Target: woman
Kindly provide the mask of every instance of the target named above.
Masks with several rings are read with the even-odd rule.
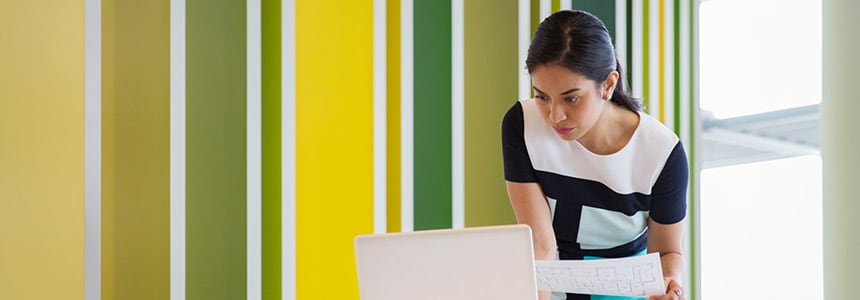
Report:
[[[535,98],[516,102],[505,115],[502,127],[505,177],[508,194],[518,222],[530,225],[533,231],[535,259],[584,259],[615,258],[659,252],[667,288],[664,295],[653,295],[648,299],[684,299],[681,280],[683,264],[681,240],[685,215],[688,168],[684,149],[676,135],[652,117],[640,112],[639,102],[625,93],[622,74],[608,32],[602,22],[591,14],[580,11],[561,11],[550,16],[539,25],[529,50],[526,64],[532,80]],[[610,299],[605,296],[567,294],[566,299]],[[540,291],[540,300],[549,299],[550,292]]]

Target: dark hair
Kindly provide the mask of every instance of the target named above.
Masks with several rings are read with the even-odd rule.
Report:
[[[607,29],[602,21],[588,12],[575,10],[565,10],[554,13],[547,18],[538,26],[528,51],[526,66],[530,74],[536,67],[541,65],[558,64],[599,83],[604,82],[612,70],[619,72],[619,78],[610,101],[635,112],[641,110],[640,102],[625,92],[622,68],[617,58]]]

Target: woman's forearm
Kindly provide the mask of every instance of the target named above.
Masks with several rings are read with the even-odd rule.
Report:
[[[683,258],[680,253],[673,253],[661,253],[661,264],[663,272],[664,277],[668,278],[677,282],[679,285],[684,286],[683,281],[683,274],[684,265]]]

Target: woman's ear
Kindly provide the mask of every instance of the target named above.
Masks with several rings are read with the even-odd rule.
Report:
[[[605,100],[611,99],[613,93],[619,78],[619,74],[615,69],[608,74],[607,78],[602,86],[603,90],[601,91],[603,96],[602,98]]]

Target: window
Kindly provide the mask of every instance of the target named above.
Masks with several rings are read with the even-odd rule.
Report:
[[[701,2],[699,9],[699,73],[703,160],[701,176],[701,295],[704,300],[737,298],[752,299],[823,299],[822,267],[821,162],[819,151],[819,105],[821,101],[821,0],[710,0]]]

